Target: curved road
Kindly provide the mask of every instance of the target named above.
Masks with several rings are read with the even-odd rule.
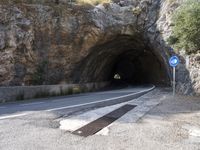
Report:
[[[94,105],[100,102],[103,103],[109,101],[114,101],[118,99],[121,99],[141,93],[146,92],[153,89],[155,87],[151,85],[145,86],[131,87],[123,89],[117,90],[113,90],[101,92],[97,92],[81,94],[69,96],[61,97],[56,97],[48,99],[41,99],[36,101],[16,102],[17,103],[4,104],[0,105],[0,120],[29,115],[32,113],[40,111],[63,111],[70,108],[71,109],[84,106],[87,105],[92,104]]]

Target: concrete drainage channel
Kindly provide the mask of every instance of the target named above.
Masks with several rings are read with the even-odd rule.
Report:
[[[73,134],[85,137],[90,136],[95,134],[104,128],[108,126],[115,121],[131,110],[138,106],[136,105],[134,105],[126,104],[110,112],[83,126],[71,132]],[[84,109],[95,107],[101,107],[113,105],[130,101],[139,97],[151,91],[156,87],[154,86],[152,86],[152,87],[146,90],[135,93],[134,93],[127,95],[109,99],[93,103],[87,104],[85,104],[78,108],[79,110]],[[74,112],[74,107],[73,110]]]
[[[73,132],[71,133],[78,135],[86,137],[97,133],[97,132],[101,130],[105,127],[106,127],[119,118],[129,111],[133,109],[133,108],[137,106],[135,105],[125,105],[111,112],[96,120],[88,124]]]

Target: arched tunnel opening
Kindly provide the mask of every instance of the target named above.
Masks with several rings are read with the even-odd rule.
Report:
[[[97,82],[109,81],[113,86],[141,85],[146,84],[152,84],[160,86],[166,86],[170,85],[170,78],[167,72],[167,67],[164,62],[162,56],[149,46],[145,40],[139,36],[132,36],[120,35],[108,41],[103,44],[97,44],[90,50],[89,54],[85,59],[78,63],[78,68],[80,69],[75,69],[72,75],[73,81],[80,83]]]

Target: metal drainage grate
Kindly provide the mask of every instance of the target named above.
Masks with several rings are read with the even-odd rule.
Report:
[[[122,116],[129,111],[136,107],[136,105],[125,105],[111,112],[96,120],[84,126],[73,132],[71,133],[78,135],[86,137],[92,135],[96,133],[113,122]]]

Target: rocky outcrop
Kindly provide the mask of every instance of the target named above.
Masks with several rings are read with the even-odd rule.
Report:
[[[156,83],[159,79],[162,83],[170,82],[171,71],[168,65],[168,59],[174,52],[169,51],[169,48],[165,41],[171,32],[170,23],[171,13],[178,7],[178,3],[171,3],[167,0],[143,0],[139,1],[136,0],[122,4],[117,3],[104,4],[100,4],[94,7],[89,5],[80,6],[75,4],[71,5],[67,5],[64,1],[62,5],[30,4],[25,3],[13,5],[0,5],[0,73],[0,85],[11,85],[52,84],[103,81],[109,80],[109,72],[122,55],[124,59],[135,58],[142,52],[146,53],[139,57],[146,63],[142,63],[142,60],[138,60],[138,64],[147,70],[143,74],[149,74],[149,80]],[[182,71],[187,74],[179,76],[180,80],[188,83],[188,89],[192,88],[183,59],[182,64],[183,64]],[[151,73],[147,66],[150,62],[155,67]],[[184,89],[182,88],[182,93],[189,93]],[[197,84],[196,88],[200,88]]]
[[[183,60],[184,60],[182,64],[178,67],[178,78],[177,83],[178,83],[177,87],[177,91],[182,94],[189,95],[200,95],[200,71],[199,73],[200,67],[200,54],[193,54],[189,56],[185,55],[184,54]]]
[[[1,31],[0,53],[1,57],[0,60],[1,64],[0,75],[0,81],[2,85],[11,85],[34,84],[44,84],[40,82],[42,81],[47,84],[53,84],[65,81],[70,82],[69,78],[71,70],[74,68],[73,66],[89,53],[90,48],[98,43],[102,43],[113,36],[130,29],[128,26],[133,22],[122,17],[124,13],[131,15],[131,11],[118,9],[119,5],[116,9],[112,9],[109,4],[110,13],[106,13],[99,8],[87,8],[84,6],[74,6],[73,8],[64,6],[55,6],[32,5],[25,4],[21,5],[1,5],[0,9],[1,21],[0,27]],[[119,15],[114,13],[120,13],[121,17],[115,17]],[[117,12],[110,12],[115,11]]]
[[[179,56],[181,62],[180,63],[177,67],[176,72],[176,82],[177,84],[176,89],[179,94],[190,95],[199,95],[200,93],[200,89],[199,91],[200,86],[200,82],[199,74],[200,76],[199,67],[199,59],[198,61],[199,54],[194,54],[189,56],[182,50],[174,50],[177,52],[171,51],[171,55],[175,55],[174,54]],[[167,0],[165,1],[161,1],[160,10],[160,16],[156,23],[157,25],[157,29],[161,32],[160,36],[162,36],[165,43],[171,34],[172,32],[172,26],[173,24],[172,19],[172,15],[181,4],[184,1],[180,0],[172,1]]]

